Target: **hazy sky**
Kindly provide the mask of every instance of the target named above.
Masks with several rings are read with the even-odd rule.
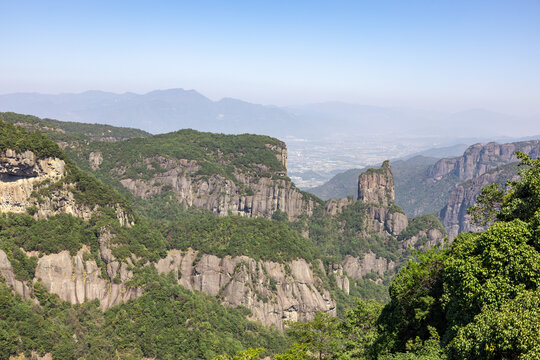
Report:
[[[480,107],[517,114],[540,114],[540,0],[479,1],[475,0],[372,1],[200,1],[50,1],[0,0],[0,93],[23,92],[80,92],[91,89],[119,92],[145,92],[156,89],[176,88],[195,89],[211,98],[234,97],[257,103],[284,105],[335,100],[367,104],[400,106],[452,110]]]

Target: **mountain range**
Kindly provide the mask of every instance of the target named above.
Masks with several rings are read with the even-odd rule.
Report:
[[[540,132],[540,122],[537,117],[521,117],[477,109],[453,113],[391,107],[383,107],[333,102],[284,107],[261,105],[230,98],[214,101],[193,90],[170,89],[152,91],[144,94],[126,93],[121,94],[99,91],[90,91],[74,94],[63,94],[17,93],[0,95],[0,111],[11,111],[67,121],[72,121],[134,127],[153,133],[169,132],[184,128],[233,134],[246,133],[266,134],[283,139],[290,137],[317,139],[365,138],[384,135],[385,138],[425,137],[452,138],[519,136]],[[455,141],[446,144],[455,145]],[[510,129],[508,123],[514,124]]]

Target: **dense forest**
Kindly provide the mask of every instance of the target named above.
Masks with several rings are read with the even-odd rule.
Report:
[[[30,292],[24,298],[14,292],[3,277],[0,282],[0,358],[51,354],[54,359],[149,359],[256,359],[269,356],[275,359],[535,359],[540,357],[540,267],[540,162],[520,153],[520,179],[503,187],[493,185],[486,188],[470,212],[477,223],[492,224],[485,232],[460,234],[452,244],[427,251],[399,250],[399,242],[426,229],[444,230],[435,215],[413,218],[399,237],[384,237],[366,230],[367,204],[355,202],[336,215],[325,214],[321,205],[312,214],[290,221],[284,213],[276,211],[271,219],[234,216],[217,217],[207,211],[179,206],[171,192],[166,191],[145,201],[108,186],[83,169],[70,157],[77,149],[65,151],[45,135],[0,121],[0,150],[31,151],[39,158],[54,157],[66,161],[66,175],[56,182],[43,181],[30,196],[36,203],[23,214],[5,213],[0,215],[0,249],[6,254],[17,280],[25,283]],[[304,259],[320,280],[319,286],[337,300],[337,317],[321,311],[309,322],[287,322],[285,332],[248,320],[252,311],[243,307],[226,307],[214,297],[184,288],[173,273],[161,274],[150,264],[159,261],[172,249],[197,251],[222,257],[244,255],[256,260],[272,261],[286,266],[293,259]],[[272,138],[243,135],[234,138],[187,130],[156,138],[153,150],[145,147],[139,138],[113,143],[87,144],[82,151],[91,151],[93,147],[113,147],[117,156],[104,161],[104,168],[125,159],[136,163],[141,152],[168,149],[170,156],[186,157],[209,165],[207,171],[217,171],[225,177],[232,175],[229,165],[248,173],[261,171],[252,164],[264,164],[269,171],[280,172],[285,169],[268,145],[283,146]],[[109,276],[107,265],[99,255],[102,235],[112,235],[111,255],[121,263],[128,263],[133,276],[125,286],[144,289],[142,296],[105,310],[97,300],[72,305],[49,292],[35,275],[37,261],[44,255],[66,251],[73,255],[86,248],[85,259],[94,261],[109,284],[120,283],[120,278]],[[404,265],[397,274],[371,274],[351,282],[350,294],[337,287],[336,278],[318,267],[330,268],[346,256],[360,256],[368,250]],[[77,202],[93,210],[86,220],[64,212],[42,218],[35,215],[44,199],[57,198],[59,189],[69,191]],[[130,218],[130,226],[122,225],[118,218],[119,208]],[[403,213],[394,203],[387,210],[391,213]],[[15,122],[24,120],[13,114],[2,114]],[[145,135],[126,130],[126,136]]]

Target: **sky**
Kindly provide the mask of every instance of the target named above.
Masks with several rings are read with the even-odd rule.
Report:
[[[215,100],[226,96],[263,104],[288,105],[330,101],[339,101],[384,106],[402,106],[429,109],[458,111],[473,108],[482,108],[520,115],[540,115],[540,0],[499,0],[347,1],[268,1],[135,1],[52,1],[0,0],[0,94],[19,92],[63,93],[96,90],[143,93],[157,89],[179,88],[194,89]]]

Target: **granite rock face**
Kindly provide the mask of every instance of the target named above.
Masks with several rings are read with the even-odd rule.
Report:
[[[331,199],[325,202],[324,210],[326,214],[332,215],[333,216],[342,213],[343,209],[348,206],[352,205],[354,203],[354,199],[351,197],[347,197],[349,198],[335,199]]]
[[[381,168],[377,169],[371,169],[359,175],[358,184],[358,200],[368,204],[367,217],[367,229],[376,232],[381,236],[390,235],[398,236],[407,226],[408,222],[407,216],[393,207],[395,198],[394,181],[390,163],[388,160],[383,162]]]
[[[440,216],[441,222],[447,231],[449,240],[453,240],[460,232],[475,232],[485,230],[488,226],[479,226],[472,223],[471,218],[467,213],[467,209],[475,204],[477,198],[483,187],[493,183],[497,183],[503,185],[510,180],[517,180],[518,176],[516,175],[517,163],[513,163],[507,165],[501,166],[468,181],[460,184],[450,191],[447,204],[441,211]]]
[[[386,271],[393,270],[396,266],[395,262],[381,257],[377,257],[373,252],[369,252],[364,254],[363,258],[354,257],[349,255],[345,257],[343,264],[343,268],[350,277],[354,279],[358,279],[363,277],[373,271],[377,272],[379,275],[383,276]]]
[[[250,309],[253,313],[252,318],[266,325],[275,325],[282,330],[285,320],[302,321],[310,320],[318,310],[336,315],[336,304],[327,290],[321,289],[322,280],[315,275],[311,266],[303,259],[295,260],[287,264],[265,261],[257,261],[246,256],[226,257],[222,258],[212,255],[203,254],[197,262],[197,252],[193,251],[184,252],[177,250],[171,250],[165,258],[160,260],[156,265],[159,273],[168,273],[173,272],[178,278],[178,283],[189,289],[201,291],[213,296],[217,296],[222,304],[235,307],[241,305]]]
[[[472,145],[464,152],[463,156],[452,158],[442,159],[430,167],[427,172],[428,177],[432,178],[432,181],[438,181],[446,176],[453,175],[461,181],[469,180],[482,175],[498,166],[514,162],[518,160],[515,154],[516,150],[522,152],[534,158],[540,157],[540,140],[531,140],[522,142],[499,144],[493,142],[485,145],[479,144]]]
[[[405,250],[409,247],[413,248],[430,249],[440,244],[444,240],[445,236],[439,229],[431,229],[427,230],[423,230],[419,231],[416,235],[411,236],[411,237],[400,242],[401,248]]]
[[[85,205],[77,202],[74,195],[70,190],[70,184],[63,184],[50,191],[48,197],[43,197],[38,201],[33,192],[48,184],[57,182],[65,178],[65,162],[61,159],[49,157],[38,159],[33,152],[27,151],[20,153],[8,149],[0,154],[0,212],[27,213],[31,207],[34,218],[43,219],[61,213],[66,213],[83,219],[88,220],[97,208],[92,209]],[[116,205],[115,209],[118,219],[122,225],[130,225],[133,221],[120,206]]]
[[[371,169],[359,175],[358,184],[358,200],[364,202],[377,204],[383,206],[391,206],[395,198],[394,185],[394,181],[390,164],[391,163],[387,160],[383,162],[381,169]]]
[[[151,158],[145,159],[148,169],[153,169],[153,164],[158,164],[163,171],[155,173],[150,179],[127,178],[121,179],[121,184],[136,196],[145,199],[161,193],[167,189],[172,190],[179,202],[188,207],[193,207],[210,210],[216,215],[223,216],[230,214],[248,217],[262,217],[271,218],[274,212],[278,210],[287,213],[290,220],[294,220],[299,216],[304,214],[311,215],[316,205],[313,200],[301,193],[286,176],[286,172],[275,172],[270,177],[244,173],[237,171],[233,174],[237,181],[234,181],[218,174],[203,176],[196,174],[201,168],[196,161],[183,159],[173,159],[160,156],[156,156]],[[285,167],[287,163],[287,149],[272,145],[266,145],[275,152],[278,159]],[[264,165],[255,165],[261,174],[270,173],[269,169]],[[123,176],[125,169],[116,169],[117,175]],[[89,161],[95,164],[96,154]]]
[[[56,254],[44,255],[38,261],[36,269],[35,280],[39,280],[49,292],[56,294],[63,300],[73,303],[80,303],[96,299],[100,300],[100,306],[105,309],[110,307],[135,298],[142,295],[142,289],[127,287],[122,283],[132,278],[132,272],[128,270],[128,264],[124,263],[120,264],[115,261],[107,264],[110,279],[118,276],[122,282],[116,283],[101,277],[101,270],[94,260],[84,260],[84,253],[89,251],[83,247],[75,256],[71,256],[66,250]]]

